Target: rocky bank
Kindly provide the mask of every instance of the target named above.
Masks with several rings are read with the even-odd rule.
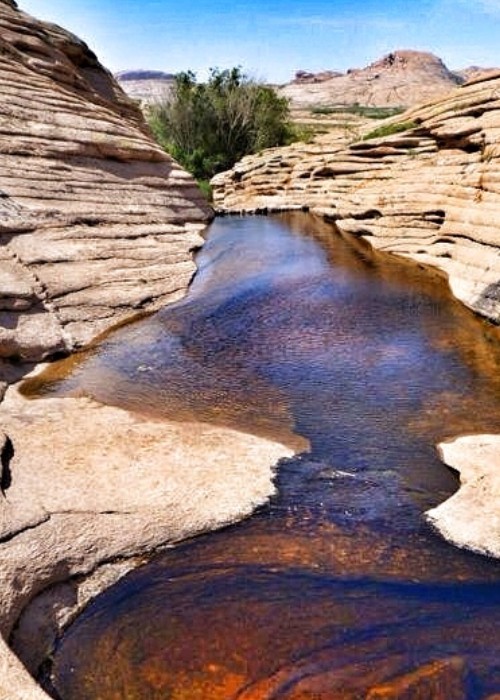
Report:
[[[298,143],[245,158],[230,171],[216,176],[212,181],[215,205],[221,213],[307,209],[334,223],[341,234],[352,234],[366,240],[376,249],[405,257],[446,277],[454,295],[473,310],[496,324],[500,323],[500,227],[497,220],[500,207],[500,73],[491,72],[459,88],[445,98],[430,102],[384,122],[379,129],[367,127],[353,140],[334,134],[321,135],[308,143]],[[500,456],[494,436],[476,436],[460,444],[458,451],[443,446],[442,452],[447,463],[462,471],[464,484],[458,496],[429,515],[431,522],[455,543],[495,556],[500,553]],[[474,524],[469,529],[472,510]],[[475,465],[472,479],[470,462]]]
[[[191,178],[151,140],[138,107],[131,102],[85,44],[57,26],[42,23],[17,10],[14,2],[0,1],[0,358],[39,360],[57,352],[71,350],[87,342],[98,333],[140,311],[149,312],[183,295],[194,269],[191,251],[201,244],[200,234],[211,213]]]

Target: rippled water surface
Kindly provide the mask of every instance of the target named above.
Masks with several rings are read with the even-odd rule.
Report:
[[[433,659],[460,655],[468,665],[467,697],[480,698],[500,689],[500,573],[498,563],[452,547],[431,531],[421,514],[457,489],[456,476],[437,459],[434,443],[461,433],[500,431],[499,333],[451,299],[444,283],[433,274],[403,261],[372,253],[364,243],[340,237],[327,224],[298,213],[275,218],[232,218],[215,220],[198,260],[199,272],[186,299],[148,318],[117,330],[87,354],[54,366],[42,381],[32,381],[27,390],[70,395],[88,394],[99,400],[161,417],[204,420],[290,441],[290,430],[310,440],[310,450],[280,464],[277,479],[279,493],[271,504],[246,522],[207,536],[161,555],[100,597],[69,629],[56,652],[53,670],[54,685],[63,700],[126,698],[188,700],[324,699],[365,697],[366,689]]]

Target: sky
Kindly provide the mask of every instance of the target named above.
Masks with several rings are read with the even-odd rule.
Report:
[[[239,66],[251,77],[273,83],[288,82],[297,70],[346,70],[352,67],[363,67],[395,49],[412,49],[430,51],[443,59],[449,68],[458,69],[473,65],[500,67],[500,0],[253,0],[247,3],[240,0],[18,0],[19,7],[38,18],[56,22],[83,38],[96,53],[103,64],[113,72],[130,69],[155,69],[173,73],[191,69],[203,80],[211,67],[224,68]]]

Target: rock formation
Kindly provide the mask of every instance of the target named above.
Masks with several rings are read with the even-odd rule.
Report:
[[[16,9],[14,2],[0,1],[0,318],[0,357],[34,360],[87,343],[94,335],[140,311],[148,312],[182,295],[194,271],[191,251],[200,244],[200,232],[211,215],[192,179],[151,140],[139,109],[131,102],[85,44],[57,26],[41,23]]]
[[[484,554],[500,558],[500,486],[499,471],[500,435],[490,435],[462,437],[450,442],[443,443],[438,447],[443,461],[460,472],[461,487],[455,495],[437,507],[428,512],[428,518],[443,535],[459,546],[466,546]]]
[[[280,93],[290,99],[292,108],[301,108],[327,104],[334,105],[349,105],[356,104],[381,107],[406,107],[445,95],[464,80],[461,76],[448,70],[439,58],[430,53],[408,50],[397,50],[376,61],[365,68],[348,70],[346,74],[327,71],[317,74],[300,71],[292,82],[282,87]]]
[[[122,71],[114,75],[116,80],[129,97],[140,102],[143,106],[148,104],[162,102],[169,98],[174,81],[174,75],[160,71],[148,70],[132,70],[128,71]]]
[[[500,150],[498,143],[500,124],[500,73],[492,77],[460,88],[447,98],[414,109],[385,123],[386,137],[375,131],[349,144],[337,136],[324,135],[307,144],[298,143],[245,158],[231,170],[213,178],[214,202],[224,212],[269,209],[309,208],[334,221],[340,230],[365,237],[375,248],[412,258],[420,263],[438,268],[447,276],[454,294],[477,312],[495,321],[500,321],[500,230],[493,217],[500,206]]]
[[[291,454],[290,447],[216,426],[161,423],[118,409],[100,406],[84,399],[27,401],[9,384],[26,371],[24,362],[69,352],[115,324],[156,309],[183,296],[195,269],[191,252],[203,242],[200,234],[212,214],[191,178],[151,140],[141,114],[83,42],[57,26],[42,23],[18,10],[14,0],[0,0],[0,398],[0,529],[0,700],[41,700],[46,697],[5,643],[26,604],[44,589],[46,606],[39,615],[23,616],[22,629],[30,630],[16,648],[34,669],[40,659],[31,642],[39,637],[41,622],[55,631],[87,601],[139,562],[144,552],[244,516],[273,493],[272,467],[280,457]]]

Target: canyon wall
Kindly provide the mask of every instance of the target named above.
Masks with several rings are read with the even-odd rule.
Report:
[[[11,0],[0,0],[0,358],[35,360],[83,345],[98,333],[136,313],[151,311],[183,295],[194,271],[192,250],[201,244],[200,233],[211,214],[192,178],[152,141],[140,111],[82,41],[57,26],[41,22],[18,10]]]
[[[297,143],[285,148],[272,149],[243,159],[229,171],[213,178],[215,205],[220,212],[240,212],[307,208],[333,221],[340,230],[366,238],[375,248],[407,257],[437,269],[447,276],[454,295],[475,311],[496,322],[500,322],[500,228],[497,219],[500,208],[500,73],[495,73],[457,89],[447,97],[413,109],[384,123],[386,135],[367,129],[350,142],[342,136],[325,134],[308,143]]]

